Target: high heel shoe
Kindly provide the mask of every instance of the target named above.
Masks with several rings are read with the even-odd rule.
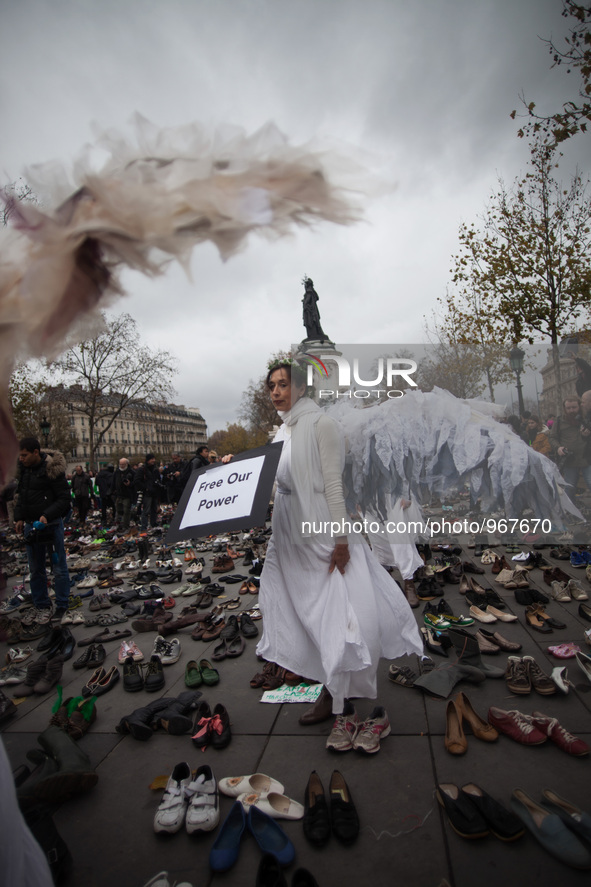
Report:
[[[467,721],[475,737],[486,742],[491,742],[498,739],[498,731],[476,713],[469,699],[464,692],[460,692],[457,696],[455,700],[459,716],[463,720]]]
[[[460,711],[454,700],[449,700],[446,709],[446,729],[444,741],[446,750],[452,754],[457,755],[461,755],[466,753],[468,746],[462,725],[462,716]]]

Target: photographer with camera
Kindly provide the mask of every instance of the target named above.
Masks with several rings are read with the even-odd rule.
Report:
[[[570,495],[576,494],[579,477],[582,471],[586,486],[591,490],[591,475],[587,441],[587,435],[584,425],[579,398],[575,396],[569,396],[563,400],[563,415],[555,420],[548,436],[552,454],[565,480],[572,488]]]
[[[70,592],[70,582],[65,553],[63,520],[71,511],[70,490],[65,476],[66,462],[64,456],[58,451],[42,451],[38,439],[28,436],[20,441],[18,482],[14,515],[15,519],[15,529],[18,534],[24,533],[30,573],[30,589],[36,611],[35,621],[42,626],[51,620],[53,608],[48,594],[46,563],[47,551],[52,551],[52,566],[55,582],[56,618],[61,618],[67,612]]]
[[[184,489],[183,474],[186,464],[181,458],[178,453],[173,453],[171,462],[163,469],[163,476],[167,487],[169,504],[177,505]]]
[[[152,528],[157,525],[159,494],[161,485],[159,467],[157,466],[154,454],[148,453],[144,464],[137,469],[134,478],[134,487],[138,495],[138,509],[141,503],[141,517],[140,528],[141,532],[147,532],[149,522]]]

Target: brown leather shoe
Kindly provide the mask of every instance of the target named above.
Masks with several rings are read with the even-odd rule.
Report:
[[[418,608],[420,603],[417,597],[414,583],[412,579],[408,580],[404,580],[404,593],[411,608]]]
[[[467,721],[474,735],[479,739],[488,742],[495,741],[498,737],[498,731],[476,713],[468,697],[461,691],[455,700],[457,710],[461,719]]]
[[[333,718],[332,705],[332,696],[324,686],[316,702],[305,711],[299,718],[299,723],[304,726],[314,725]]]
[[[462,755],[467,751],[468,745],[462,726],[462,715],[454,699],[447,702],[446,715],[446,729],[444,743],[446,748],[451,754],[458,755]]]
[[[500,651],[500,647],[491,640],[483,635],[480,630],[477,631],[475,636],[477,640],[480,653],[491,655],[498,654]]]

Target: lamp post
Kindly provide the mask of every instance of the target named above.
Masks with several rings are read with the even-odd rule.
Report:
[[[50,420],[49,422],[44,414],[39,424],[40,429],[44,439],[44,445],[47,449],[49,435],[51,426]]]
[[[516,375],[516,384],[518,396],[518,400],[520,417],[522,417],[525,410],[523,400],[521,380],[521,374],[523,370],[523,364],[525,352],[516,345],[509,353],[510,364],[512,369]]]

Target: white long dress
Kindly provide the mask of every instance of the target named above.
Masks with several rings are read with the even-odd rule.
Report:
[[[292,479],[292,426],[285,423],[275,437],[284,443],[277,473],[277,490],[273,515],[273,530],[261,578],[259,601],[264,618],[262,638],[257,647],[257,653],[292,671],[325,684],[333,697],[333,712],[341,713],[346,697],[376,698],[376,675],[380,657],[391,659],[410,653],[422,654],[422,645],[414,615],[400,588],[379,563],[367,544],[359,539],[349,546],[350,558],[343,576],[338,570],[328,573],[334,540],[317,536],[295,543],[293,536],[292,509],[297,495]],[[325,493],[326,458],[321,469],[315,421],[322,413],[318,410],[318,416],[312,415],[307,444],[311,449],[309,464],[311,499],[310,505],[314,517],[330,521],[332,516]],[[308,400],[306,412],[319,409]],[[341,454],[334,451],[334,459],[338,466]],[[323,421],[336,427],[337,423],[325,417]]]

